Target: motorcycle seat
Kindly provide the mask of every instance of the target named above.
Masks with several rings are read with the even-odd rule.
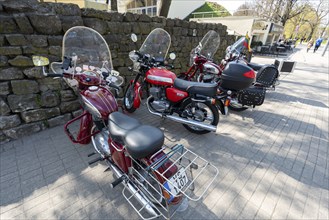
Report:
[[[114,112],[109,115],[108,124],[109,131],[111,135],[111,138],[116,141],[123,142],[123,139],[129,131],[141,125],[141,123],[137,120],[126,115],[120,112]]]
[[[136,159],[140,159],[152,154],[161,149],[163,145],[164,141],[164,135],[162,131],[158,128],[146,125],[142,125],[139,121],[124,114],[120,112],[114,112],[109,115],[108,125],[111,138],[114,140],[124,144],[128,152],[132,157]]]
[[[136,159],[139,159],[144,158],[151,155],[155,153],[161,149],[164,143],[164,136],[163,132],[159,129],[155,127],[146,125],[141,125],[131,130],[127,133],[127,134],[124,139],[126,149],[131,156]]]
[[[213,83],[204,83],[187,81],[182,79],[176,78],[174,82],[174,87],[181,90],[185,91],[191,94],[197,94],[206,96],[211,97],[215,96],[217,91],[217,84]]]
[[[248,63],[247,65],[253,69],[253,70],[257,71],[261,69],[264,65],[262,65],[254,63]]]

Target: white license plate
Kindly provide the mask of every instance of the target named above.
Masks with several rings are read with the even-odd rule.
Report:
[[[164,187],[170,192],[172,196],[176,196],[183,188],[187,183],[188,181],[187,175],[183,167],[179,170],[179,171],[174,174],[165,184],[164,182]]]

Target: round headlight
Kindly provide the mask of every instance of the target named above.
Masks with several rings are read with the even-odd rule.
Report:
[[[132,51],[129,53],[129,57],[133,62],[137,62],[139,57],[134,51]]]

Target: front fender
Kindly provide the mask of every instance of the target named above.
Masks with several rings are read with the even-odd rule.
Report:
[[[134,90],[135,97],[134,95],[133,107],[136,108],[136,109],[140,107],[141,101],[140,97],[142,96],[141,86],[139,82],[134,83],[134,80],[131,80],[130,82],[130,86],[132,85],[134,86],[133,90]]]

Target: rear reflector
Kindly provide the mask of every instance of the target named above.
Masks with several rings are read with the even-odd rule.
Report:
[[[252,70],[251,70],[247,72],[242,75],[248,78],[252,78],[252,79],[256,77],[256,75],[254,71]]]

